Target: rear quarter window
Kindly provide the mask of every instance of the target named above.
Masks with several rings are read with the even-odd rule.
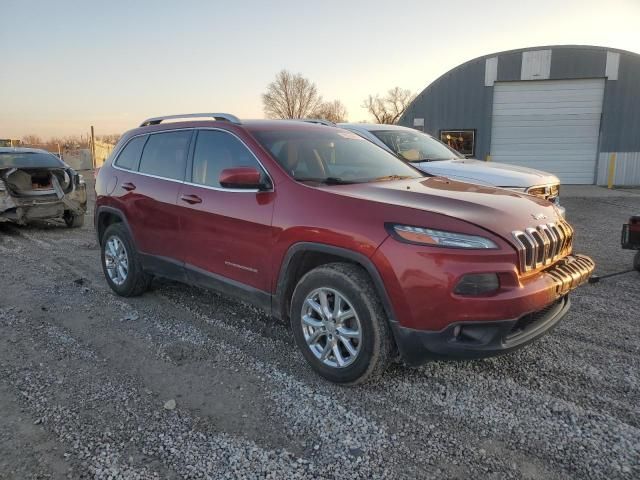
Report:
[[[136,170],[139,162],[144,145],[147,139],[147,135],[144,136],[136,137],[130,140],[118,156],[114,164],[118,167],[129,170]]]

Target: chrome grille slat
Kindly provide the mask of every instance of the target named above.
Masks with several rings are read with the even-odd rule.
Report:
[[[541,224],[535,227],[530,227],[523,230],[513,231],[512,234],[515,241],[518,252],[520,272],[524,273],[552,264],[561,258],[571,253],[573,236],[573,230],[571,226],[562,220],[556,223]]]
[[[554,258],[559,250],[559,246],[558,244],[559,240],[555,233],[553,229],[554,224],[549,224],[545,226],[544,231],[548,238],[550,242],[549,251],[549,257],[550,259]]]
[[[561,296],[565,294],[587,281],[587,280],[593,272],[595,268],[595,263],[588,257],[580,255],[566,257],[548,269],[543,272],[550,276],[554,281],[556,288],[556,294]]]

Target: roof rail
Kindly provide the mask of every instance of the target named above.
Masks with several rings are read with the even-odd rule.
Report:
[[[150,118],[141,123],[140,126],[141,127],[160,124],[162,121],[171,119],[194,118],[210,117],[216,120],[221,120],[230,122],[236,124],[241,124],[241,121],[235,116],[231,114],[223,113],[194,113],[190,114],[185,114],[169,115],[157,117]]]
[[[308,123],[312,123],[327,126],[335,127],[336,125],[335,123],[327,120],[322,119],[308,118],[299,118],[301,119],[296,119],[296,120]]]

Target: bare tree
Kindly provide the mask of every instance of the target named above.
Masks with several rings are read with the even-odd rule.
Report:
[[[373,117],[376,123],[383,124],[395,124],[399,119],[407,108],[416,97],[410,90],[398,87],[394,87],[387,92],[386,96],[380,97],[377,93],[375,96],[369,95],[364,101],[362,105]]]
[[[276,75],[276,79],[268,85],[267,90],[262,96],[263,106],[266,116],[270,118],[281,119],[292,119],[310,117],[317,111],[322,102],[322,98],[318,93],[317,89],[314,83],[304,77],[300,74],[293,74],[285,70],[283,70]]]
[[[100,135],[95,138],[98,140],[107,143],[115,145],[117,143],[121,136],[120,134],[108,134],[106,135]]]
[[[339,100],[335,100],[330,102],[324,102],[319,106],[315,112],[313,112],[313,117],[330,121],[335,123],[346,122],[347,120],[347,111],[345,105]]]
[[[33,134],[31,134],[23,136],[22,140],[22,144],[29,145],[38,145],[43,143],[43,142],[42,138],[37,135]]]

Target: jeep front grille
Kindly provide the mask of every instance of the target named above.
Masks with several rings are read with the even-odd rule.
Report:
[[[557,260],[570,253],[572,249],[573,233],[573,229],[568,223],[560,221],[556,223],[541,224],[534,228],[528,228],[523,231],[516,231],[512,232],[518,252],[520,272],[524,273],[553,263]]]

